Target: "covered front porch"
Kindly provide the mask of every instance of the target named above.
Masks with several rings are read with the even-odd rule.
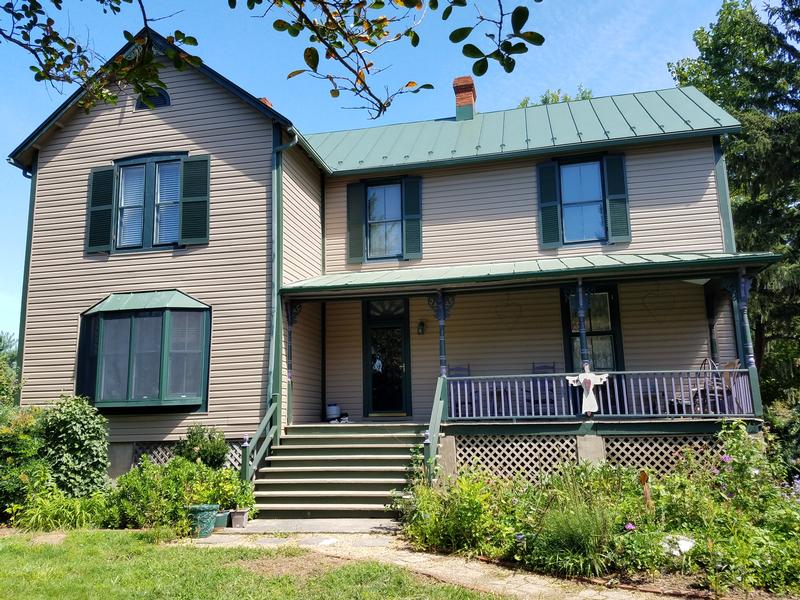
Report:
[[[772,258],[768,255],[614,255],[533,261],[537,264],[487,265],[480,274],[475,266],[334,274],[286,286],[282,292],[284,315],[282,400],[285,425],[321,422],[332,404],[354,422],[414,421],[420,423],[499,423],[583,421],[580,388],[570,386],[567,377],[578,372],[585,361],[594,372],[608,374],[608,380],[594,389],[599,406],[592,419],[618,421],[759,419],[761,408],[746,319],[749,277]]]

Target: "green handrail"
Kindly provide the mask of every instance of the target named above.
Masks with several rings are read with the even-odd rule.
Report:
[[[440,434],[442,421],[447,419],[448,394],[447,377],[440,376],[438,379],[435,393],[429,425],[424,443],[424,466],[429,484],[433,482],[437,464]]]
[[[255,471],[263,458],[267,455],[270,448],[276,442],[279,430],[280,416],[279,407],[280,394],[272,394],[267,404],[267,410],[256,432],[252,438],[242,444],[242,461],[240,469],[240,475],[243,480],[250,481],[253,477]]]

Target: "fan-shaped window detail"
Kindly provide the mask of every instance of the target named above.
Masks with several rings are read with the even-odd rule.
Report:
[[[147,98],[150,102],[153,108],[158,108],[172,105],[171,104],[170,95],[163,89],[157,88],[154,95],[148,95]],[[136,101],[136,110],[151,108],[151,107],[146,104],[143,98],[144,94],[141,94]]]

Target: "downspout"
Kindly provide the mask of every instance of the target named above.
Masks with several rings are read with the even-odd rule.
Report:
[[[273,134],[271,198],[271,278],[270,301],[271,333],[270,333],[268,399],[277,393],[280,399],[282,374],[281,363],[277,358],[281,356],[282,342],[282,309],[279,299],[279,291],[282,284],[283,267],[282,188],[282,153],[298,143],[298,135],[293,126],[288,127],[287,132],[291,134],[292,138],[288,143],[276,145],[282,138],[282,126],[277,123],[273,123]],[[280,432],[280,425],[276,431],[276,442]],[[279,411],[278,418],[279,425],[282,417]],[[289,417],[287,412],[287,422]]]
[[[23,366],[25,328],[27,315],[27,306],[31,257],[32,235],[38,164],[38,152],[34,155],[30,171],[23,168],[23,176],[30,180],[29,207],[27,229],[27,236],[21,300],[17,355],[17,382],[20,387],[14,400],[18,407],[21,403],[21,390]],[[9,163],[14,164],[9,158]]]

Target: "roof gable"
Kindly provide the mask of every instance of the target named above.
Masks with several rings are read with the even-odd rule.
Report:
[[[73,110],[77,110],[77,104],[86,91],[81,87],[72,94],[22,142],[9,154],[9,162],[24,170],[30,169],[37,144],[51,132],[53,128],[58,126],[64,117]],[[276,121],[287,127],[292,127],[291,121],[262,101],[205,64],[202,64],[193,68],[230,92],[269,119]],[[176,48],[162,36],[150,28],[145,27],[133,37],[136,38],[147,34],[151,39],[155,48],[163,50],[169,47]],[[119,50],[110,60],[119,55],[123,55],[131,49],[134,44],[128,43]]]

